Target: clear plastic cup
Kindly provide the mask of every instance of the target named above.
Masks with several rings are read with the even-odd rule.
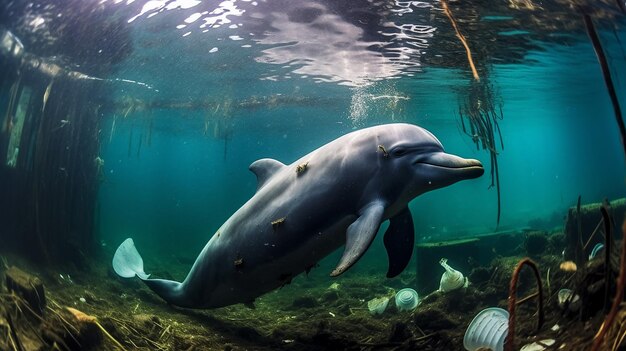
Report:
[[[474,351],[480,348],[489,348],[495,351],[503,351],[504,342],[508,331],[508,323],[509,313],[505,310],[501,308],[492,307],[483,310],[477,314],[469,325],[467,329],[463,340],[463,344],[466,350],[470,351]]]

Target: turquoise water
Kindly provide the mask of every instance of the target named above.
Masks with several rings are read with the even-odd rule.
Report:
[[[502,230],[538,227],[549,229],[562,225],[566,211],[580,195],[585,203],[624,196],[624,159],[613,113],[601,72],[578,10],[564,3],[536,4],[532,2],[449,4],[471,50],[482,81],[491,84],[496,105],[501,105],[503,117],[499,124],[505,148],[498,153],[501,187],[501,220],[497,225],[497,192],[490,185],[488,152],[476,149],[470,137],[462,133],[458,114],[460,101],[466,99],[473,80],[465,52],[439,2],[401,1],[311,1],[102,1],[97,3],[4,3],[0,22],[22,39],[26,52],[99,82],[97,137],[100,159],[105,161],[98,186],[95,227],[97,241],[110,249],[131,235],[147,255],[173,254],[194,257],[220,225],[255,193],[256,179],[246,168],[256,159],[268,157],[287,163],[348,132],[373,125],[397,122],[415,123],[435,133],[448,152],[483,161],[488,172],[480,179],[465,181],[423,195],[411,202],[418,243],[477,235]],[[602,2],[583,9],[592,15],[601,36],[622,106],[626,104],[624,89],[624,20],[614,2]],[[364,260],[385,257],[379,238]],[[35,92],[44,96],[47,80]]]
[[[404,67],[397,72],[391,61],[375,67],[363,77],[349,68],[362,63],[358,52],[343,51],[347,66],[337,67],[342,54],[307,51],[324,43],[316,35],[330,31],[287,21],[277,11],[272,19],[284,25],[259,40],[249,35],[258,23],[247,17],[230,16],[236,28],[212,28],[205,33],[195,21],[178,30],[173,27],[198,11],[193,8],[162,12],[149,19],[145,14],[132,21],[132,36],[136,51],[116,68],[118,76],[147,83],[160,91],[132,89],[135,98],[177,106],[130,111],[124,119],[125,107],[103,113],[101,156],[105,161],[105,176],[99,192],[100,212],[99,230],[103,243],[113,246],[132,235],[138,247],[158,253],[195,256],[218,227],[255,193],[256,178],[246,167],[259,158],[270,157],[287,163],[352,130],[383,123],[410,122],[427,128],[439,138],[448,152],[480,160],[488,167],[489,155],[483,150],[477,151],[470,138],[461,133],[458,117],[458,97],[472,80],[466,68],[417,67],[418,73]],[[593,50],[583,30],[564,33],[564,43],[531,42],[537,47],[525,52],[522,61],[503,64],[493,61],[488,78],[499,92],[504,118],[500,123],[505,146],[499,155],[503,217],[496,228],[496,192],[487,173],[481,179],[466,181],[420,196],[410,204],[415,220],[417,241],[442,240],[487,233],[495,230],[527,228],[540,223],[546,230],[562,225],[568,207],[574,206],[579,195],[588,203],[624,196],[624,160],[612,109]],[[617,87],[624,105],[622,51],[618,41],[625,33],[602,32],[613,66]],[[359,266],[386,258],[380,236]],[[127,90],[113,91],[112,100],[121,101],[131,95]],[[327,25],[348,25],[330,12]],[[463,50],[445,54],[458,55],[463,63]],[[524,35],[529,32],[521,27],[514,35]],[[242,40],[228,39],[234,35],[244,35]],[[498,22],[510,20],[504,15]],[[115,131],[110,133],[115,118]]]

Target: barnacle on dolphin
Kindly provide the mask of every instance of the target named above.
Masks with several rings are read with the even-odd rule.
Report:
[[[388,157],[389,155],[389,154],[385,147],[381,144],[382,145],[378,145],[378,149],[382,151],[384,157]]]
[[[296,172],[299,176],[300,175],[305,172],[308,168],[308,163],[310,162],[306,162],[301,164],[296,167]]]
[[[287,217],[284,217],[280,218],[271,222],[271,224],[274,230],[275,230],[281,225],[285,222],[286,218]]]

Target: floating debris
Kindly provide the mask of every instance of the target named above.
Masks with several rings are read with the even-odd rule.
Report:
[[[555,344],[555,340],[553,339],[545,339],[540,341],[534,342],[530,344],[525,345],[519,350],[522,351],[539,351],[546,350],[548,346],[549,347]]]
[[[397,292],[395,296],[395,302],[396,306],[399,311],[412,311],[418,306],[420,302],[418,294],[416,291],[410,288],[404,288]]]
[[[443,292],[448,292],[462,287],[466,288],[469,284],[468,278],[464,277],[462,273],[454,269],[447,264],[447,259],[443,257],[440,261],[440,265],[446,270],[442,275],[440,282],[440,286],[438,291]]]
[[[118,349],[122,350],[126,350],[126,348],[120,344],[120,342],[111,335],[98,321],[96,317],[87,314],[81,311],[71,307],[66,307],[66,309],[74,319],[76,325],[74,327],[79,330],[82,337],[80,341],[85,341],[84,339],[98,340],[100,336],[95,333],[100,332],[110,340]]]
[[[483,310],[477,314],[469,325],[465,333],[463,340],[463,345],[466,350],[472,350],[487,349],[495,351],[503,351],[504,345],[504,341],[508,332],[509,312],[503,309],[495,307],[491,307]]]
[[[580,300],[580,296],[576,294],[570,289],[561,289],[558,293],[557,298],[559,307],[563,309],[568,308],[573,312],[574,312],[580,309],[582,301]]]
[[[333,291],[339,291],[340,289],[340,284],[336,282],[334,283],[333,283],[326,289]]]
[[[590,261],[594,259],[598,254],[604,250],[604,244],[600,243],[597,243],[592,250],[591,254],[589,255],[589,259]]]
[[[577,271],[577,265],[572,261],[564,261],[566,262],[562,262],[559,267],[563,271],[569,272],[573,272]]]
[[[379,315],[383,313],[386,309],[388,305],[389,299],[388,297],[380,297],[378,298],[374,298],[368,301],[368,303],[367,303],[370,314],[375,315]]]

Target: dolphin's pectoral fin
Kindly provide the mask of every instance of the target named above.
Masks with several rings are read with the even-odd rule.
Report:
[[[256,161],[251,164],[249,168],[257,177],[257,191],[277,172],[284,167],[286,167],[284,164],[276,160],[268,158],[264,158]]]
[[[406,267],[411,259],[414,243],[414,229],[412,216],[408,206],[397,215],[390,219],[390,224],[384,235],[383,241],[389,258],[389,266],[387,274],[388,279],[394,277],[401,273]]]
[[[340,275],[352,266],[361,257],[371,244],[380,226],[385,207],[380,203],[370,204],[363,212],[359,218],[348,227],[346,237],[346,243],[344,251],[339,263],[330,275],[334,277]]]

